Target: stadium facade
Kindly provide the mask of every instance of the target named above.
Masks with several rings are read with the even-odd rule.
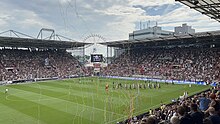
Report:
[[[155,37],[165,37],[171,35],[173,35],[173,32],[164,30],[162,30],[162,27],[155,26],[153,27],[149,27],[145,29],[134,31],[132,32],[134,33],[129,33],[129,40],[136,39],[152,38]]]

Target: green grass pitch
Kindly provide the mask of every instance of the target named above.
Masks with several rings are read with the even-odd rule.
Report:
[[[144,83],[144,81],[136,81],[113,79],[95,78],[87,77],[89,78],[79,78],[66,80],[46,81],[35,83],[31,83],[11,85],[0,86],[0,123],[3,124],[113,124],[119,121],[121,121],[129,117],[129,115],[138,115],[145,112],[151,108],[155,108],[160,106],[161,100],[164,103],[170,103],[172,99],[182,95],[185,90],[192,94],[208,89],[210,86],[202,86],[192,85],[191,89],[188,85],[174,85],[170,84],[168,85],[161,83],[161,89],[141,89],[137,90],[115,89],[112,88],[112,82],[129,83]],[[107,94],[104,88],[107,82],[109,85],[109,91]],[[5,95],[5,89],[8,88],[9,92]]]

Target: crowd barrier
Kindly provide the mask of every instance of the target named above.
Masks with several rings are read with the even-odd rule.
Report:
[[[0,81],[0,85],[15,84],[21,83],[32,82],[41,81],[54,80],[58,80],[67,79],[74,78],[85,77],[89,77],[89,75],[80,76],[78,75],[73,75],[69,76],[61,78],[57,77],[45,78],[41,78],[27,79],[20,80],[6,81]]]
[[[171,80],[157,79],[153,78],[139,77],[127,77],[113,76],[102,76],[100,77],[109,78],[121,79],[130,80],[141,80],[145,81],[160,82],[168,83],[183,84],[192,84],[203,85],[207,85],[207,83],[203,81],[187,81],[175,80]]]

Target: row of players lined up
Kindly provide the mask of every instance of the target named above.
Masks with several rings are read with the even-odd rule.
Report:
[[[113,89],[123,89],[121,88],[130,89],[135,89],[139,88],[142,89],[146,89],[148,87],[150,89],[155,88],[153,89],[159,88],[157,89],[161,88],[160,83],[155,82],[157,83],[146,83],[148,84],[144,83],[140,83],[126,84],[127,83],[124,84],[115,82],[111,83],[113,84]]]

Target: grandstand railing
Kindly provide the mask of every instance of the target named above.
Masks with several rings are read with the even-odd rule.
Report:
[[[127,77],[113,76],[103,76],[101,77],[108,78],[114,78],[118,79],[133,80],[141,80],[146,81],[159,82],[168,83],[183,84],[192,84],[203,85],[207,85],[207,83],[203,81],[189,81],[175,80],[170,80],[158,79],[154,78],[140,77]]]

